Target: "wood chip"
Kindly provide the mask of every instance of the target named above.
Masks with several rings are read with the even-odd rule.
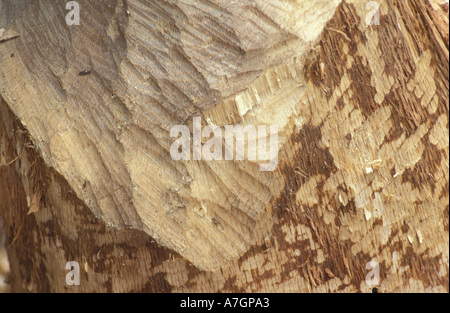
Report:
[[[38,212],[39,211],[41,195],[40,193],[35,193],[32,197],[31,202],[29,206],[29,210],[27,214],[27,215]]]
[[[325,269],[326,274],[327,273],[330,278],[334,278],[335,276],[330,269],[326,268]]]
[[[12,39],[13,39],[19,36],[20,34],[13,30],[5,30],[4,28],[0,28],[0,42],[5,41]]]

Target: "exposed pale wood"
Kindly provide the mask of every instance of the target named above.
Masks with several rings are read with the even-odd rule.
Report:
[[[302,57],[319,36],[326,22],[332,17],[338,1],[321,0],[313,2],[253,1],[249,2],[211,1],[133,1],[102,4],[80,1],[83,17],[80,27],[68,27],[65,23],[65,1],[41,6],[35,2],[17,1],[6,4],[2,10],[5,22],[20,33],[22,37],[3,49],[9,54],[16,51],[16,58],[3,58],[2,68],[16,70],[7,72],[3,81],[4,97],[29,130],[34,143],[47,164],[63,175],[79,198],[110,226],[143,229],[160,243],[177,251],[200,268],[214,270],[245,253],[259,235],[257,229],[271,227],[272,219],[265,215],[265,204],[282,190],[283,181],[269,173],[255,173],[258,164],[236,163],[180,162],[172,160],[169,154],[171,144],[170,129],[175,125],[192,124],[192,117],[213,108],[217,114],[231,114],[232,124],[267,123],[274,118],[273,114],[252,114],[248,103],[258,92],[267,109],[277,112],[280,126],[285,125],[301,95],[301,89],[296,87],[301,80],[300,67],[289,69],[285,64]],[[22,12],[30,17],[9,19]],[[76,74],[90,69],[91,75],[81,76]],[[252,89],[250,98],[243,97],[247,89]],[[215,123],[220,123],[221,116],[210,118]],[[288,96],[289,101],[280,101],[283,96]],[[28,40],[34,44],[23,47]]]
[[[375,258],[381,265],[381,291],[448,291],[448,161],[448,36],[443,25],[448,24],[448,12],[435,1],[382,1],[380,25],[366,26],[366,1],[204,1],[152,1],[82,2],[82,25],[70,27],[65,24],[65,2],[4,1],[0,5],[0,27],[17,30],[19,37],[0,43],[0,143],[0,211],[5,221],[13,291],[209,291],[312,291],[370,291],[365,281],[367,263]],[[278,124],[280,132],[279,166],[275,172],[260,172],[257,162],[172,161],[168,151],[173,140],[168,133],[174,124],[192,125],[192,116],[202,116],[203,125],[235,125]],[[82,283],[77,287],[65,285],[65,263],[74,260],[82,264]],[[92,70],[90,75],[78,76],[83,70]]]

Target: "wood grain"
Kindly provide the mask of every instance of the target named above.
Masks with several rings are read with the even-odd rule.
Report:
[[[430,1],[382,1],[380,9],[380,25],[366,26],[366,1],[354,0],[340,3],[325,1],[196,1],[124,1],[97,3],[79,1],[83,11],[81,26],[69,27],[64,23],[64,2],[44,3],[7,0],[1,4],[0,26],[15,29],[21,36],[0,44],[1,154],[4,164],[19,156],[17,161],[1,168],[0,210],[7,225],[12,291],[283,292],[369,292],[366,263],[375,259],[380,265],[380,292],[448,291],[448,39],[442,26],[448,21],[448,11]],[[275,172],[259,172],[257,161],[216,162],[198,161],[176,162],[170,158],[170,128],[175,124],[190,125],[193,116],[200,116],[204,126],[278,124],[280,131],[279,165]],[[82,265],[81,286],[65,285],[65,263],[74,260]],[[89,69],[90,75],[77,75]]]

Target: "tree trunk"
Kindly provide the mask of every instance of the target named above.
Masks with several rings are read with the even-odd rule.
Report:
[[[322,0],[189,1],[159,0],[80,1],[80,25],[69,25],[65,15],[75,13],[62,1],[7,0],[0,3],[0,114],[0,215],[4,221],[10,269],[9,281],[12,292],[367,292],[376,286],[383,292],[449,292],[449,197],[448,80],[449,76],[448,7],[435,0],[404,1]],[[200,118],[203,129],[225,130],[227,125],[277,125],[278,131],[276,170],[261,171],[263,161],[247,158],[240,161],[235,153],[232,160],[212,161],[195,159],[195,143],[187,160],[173,160],[171,131],[175,125],[186,125],[195,141],[195,119]],[[68,283],[72,267],[75,261],[80,267],[79,285]],[[203,149],[209,139],[202,138]],[[270,135],[257,133],[260,139]]]

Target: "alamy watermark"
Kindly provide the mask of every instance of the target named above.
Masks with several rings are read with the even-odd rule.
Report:
[[[370,11],[366,16],[365,21],[367,25],[380,25],[380,4],[376,1],[370,1],[366,3],[365,9]],[[75,25],[80,25],[80,4],[76,1],[69,1],[66,5],[66,10],[71,10],[66,16],[66,24],[70,26]]]
[[[75,25],[80,25],[80,6],[78,2],[74,1],[71,1],[66,4],[66,10],[71,10],[66,16],[65,21],[66,19],[66,24],[70,26]]]
[[[372,287],[381,285],[380,284],[380,270],[379,263],[374,260],[372,260],[366,264],[366,270],[370,270],[370,272],[366,275],[366,279],[365,280],[367,285]]]
[[[376,1],[371,1],[366,3],[366,10],[371,10],[366,16],[365,21],[368,26],[371,25],[380,25],[380,4]]]
[[[170,154],[173,160],[204,160],[208,161],[217,160],[244,160],[246,156],[248,160],[255,161],[267,161],[267,163],[260,163],[260,171],[274,171],[278,164],[278,125],[270,125],[270,129],[265,125],[260,125],[256,128],[255,126],[251,125],[244,126],[240,125],[226,125],[223,132],[221,127],[213,125],[206,125],[202,131],[201,117],[193,117],[193,124],[192,141],[190,131],[188,127],[184,125],[177,125],[171,128],[170,135],[173,138],[179,138],[171,145]],[[202,138],[210,138],[209,140],[202,145]],[[192,143],[192,154],[191,151],[191,141]]]
[[[67,262],[65,268],[70,271],[66,276],[66,284],[70,286],[73,285],[80,285],[80,267],[78,262],[74,261],[69,261],[71,262]]]

